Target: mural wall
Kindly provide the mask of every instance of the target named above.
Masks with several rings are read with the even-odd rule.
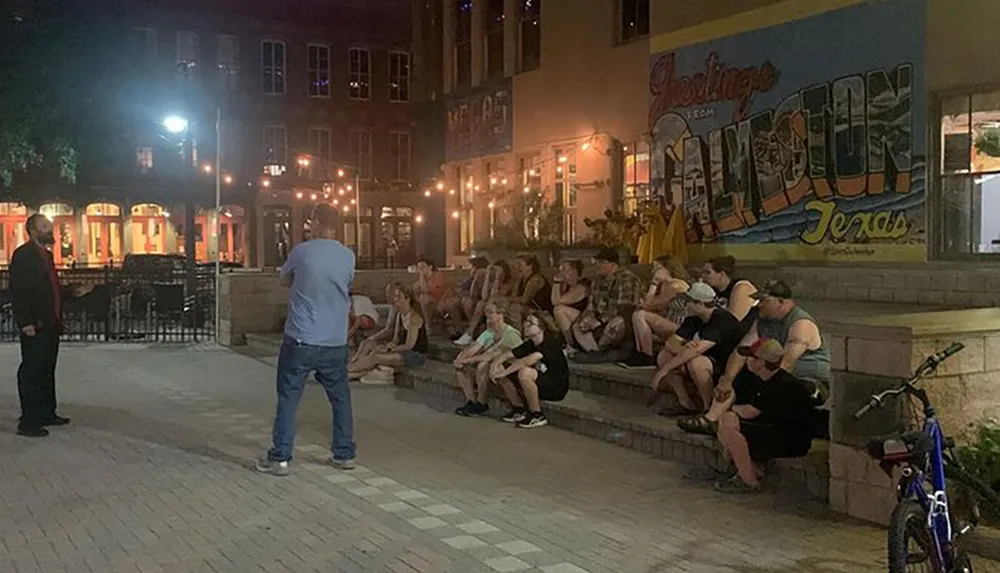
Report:
[[[848,260],[921,260],[925,259],[926,97],[924,88],[925,0],[892,0],[869,2],[769,27],[664,50],[652,55],[650,127],[653,135],[653,186],[662,192],[683,203],[688,241],[747,259]]]

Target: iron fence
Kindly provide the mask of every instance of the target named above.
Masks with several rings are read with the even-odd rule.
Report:
[[[215,270],[211,267],[197,267],[190,276],[186,269],[171,267],[121,267],[81,268],[59,269],[60,280],[63,287],[63,340],[97,342],[195,342],[215,339]],[[0,267],[0,341],[16,341],[20,330],[14,318],[10,290],[9,269]],[[79,297],[72,296],[78,287],[93,285],[93,290]]]

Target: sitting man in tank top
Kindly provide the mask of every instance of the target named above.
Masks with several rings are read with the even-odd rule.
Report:
[[[740,343],[740,347],[749,347],[760,338],[773,339],[780,343],[784,349],[781,367],[809,386],[816,407],[822,406],[827,396],[831,377],[831,355],[814,318],[795,303],[790,286],[779,280],[771,280],[751,296],[758,301],[758,316]],[[758,383],[757,376],[746,368],[746,357],[734,351],[730,356],[715,391],[715,398],[711,408],[705,415],[679,420],[678,425],[688,432],[713,435],[720,416],[731,407],[735,393],[739,394],[741,389]]]
[[[701,269],[701,280],[716,290],[719,300],[719,306],[728,310],[740,321],[746,331],[757,318],[757,302],[752,295],[758,290],[750,281],[736,278],[735,271],[735,259],[731,256],[720,256],[708,260]]]

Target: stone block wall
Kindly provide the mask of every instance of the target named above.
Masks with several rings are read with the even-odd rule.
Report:
[[[1000,417],[1000,324],[1000,309],[977,309],[879,317],[874,317],[849,324],[831,324],[827,330],[833,349],[834,380],[831,391],[830,503],[833,508],[853,516],[879,523],[887,523],[893,503],[894,483],[863,450],[870,439],[896,434],[907,429],[917,429],[923,418],[921,413],[912,410],[911,402],[904,398],[893,400],[857,422],[850,416],[869,400],[871,394],[899,386],[929,355],[939,352],[954,342],[962,342],[966,349],[941,364],[937,371],[923,378],[921,385],[926,390],[946,433],[960,443],[970,437],[970,424],[982,419]]]
[[[218,338],[220,343],[229,346],[237,346],[246,344],[245,334],[250,333],[281,332],[287,313],[288,289],[280,285],[277,272],[254,269],[225,273],[220,276],[220,330]],[[375,303],[385,303],[384,291],[386,283],[395,282],[411,286],[417,277],[403,269],[386,270],[360,270],[355,273],[354,290],[371,297]],[[453,285],[466,275],[466,271],[443,271]]]
[[[980,308],[1000,305],[1000,267],[985,265],[978,266],[938,263],[919,265],[888,264],[876,266],[866,264],[827,266],[792,266],[756,265],[738,266],[738,275],[760,284],[771,278],[780,278],[792,287],[798,298],[814,300],[840,300],[856,302],[875,302],[938,305],[959,308]]]

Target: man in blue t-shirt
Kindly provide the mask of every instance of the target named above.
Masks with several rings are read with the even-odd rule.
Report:
[[[334,239],[337,214],[328,204],[316,205],[310,218],[312,239],[296,246],[280,270],[281,283],[291,287],[283,340],[277,365],[277,405],[273,431],[273,444],[266,457],[257,463],[256,468],[259,472],[282,476],[288,474],[294,445],[296,412],[309,374],[315,372],[317,381],[322,384],[332,407],[333,418],[332,441],[332,464],[339,469],[353,469],[355,465],[355,444],[353,440],[353,417],[349,384],[347,378],[347,336],[351,303],[350,290],[354,275],[355,255]]]

